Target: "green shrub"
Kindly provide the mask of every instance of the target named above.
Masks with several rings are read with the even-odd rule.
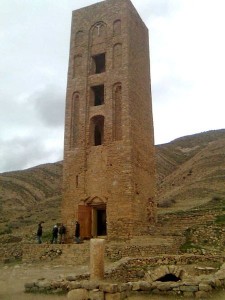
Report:
[[[0,235],[9,234],[13,233],[12,232],[12,228],[10,224],[7,224],[6,227],[1,230],[0,231]]]
[[[216,218],[215,223],[224,224],[225,222],[225,215],[218,215]]]

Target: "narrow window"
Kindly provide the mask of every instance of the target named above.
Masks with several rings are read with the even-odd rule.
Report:
[[[75,57],[74,55],[73,66],[73,79],[75,76],[79,76],[80,72],[82,68],[82,56],[80,55],[76,55]]]
[[[122,44],[118,43],[119,44],[115,44],[113,48],[113,67],[116,68],[120,68],[122,64]]]
[[[75,40],[75,46],[81,44],[82,43],[84,38],[84,34],[83,31],[78,31],[77,33],[76,31]]]
[[[116,20],[113,25],[113,32],[114,36],[120,35],[121,33],[121,21],[120,20]]]
[[[94,137],[95,141],[94,139],[94,145],[97,146],[102,144],[102,140],[101,127],[100,129],[97,123],[95,127]]]
[[[104,85],[98,85],[100,86],[95,86],[91,88],[91,98],[90,105],[94,106],[98,106],[104,104]]]
[[[105,72],[105,53],[101,53],[103,54],[96,55],[92,57],[92,72],[90,73],[95,74],[99,74]]]
[[[78,143],[79,129],[79,106],[80,108],[79,93],[77,92],[76,91],[73,95],[72,101],[71,114],[71,122],[70,133],[71,131],[70,138],[70,145],[71,149],[76,147]]]
[[[122,88],[121,83],[116,83],[113,87],[113,110],[112,114],[113,118],[113,141],[122,140]]]
[[[93,146],[98,146],[103,144],[104,140],[104,117],[100,115],[99,115],[92,118],[90,124],[90,144]]]
[[[79,179],[77,174],[76,177],[76,187],[78,187]]]

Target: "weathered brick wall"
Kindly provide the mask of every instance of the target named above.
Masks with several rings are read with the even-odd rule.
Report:
[[[68,229],[68,235],[71,240],[74,230],[74,222],[78,217],[78,205],[89,205],[94,209],[98,209],[97,204],[106,206],[107,220],[107,235],[109,239],[126,238],[147,233],[149,224],[155,220],[154,188],[155,184],[154,147],[150,86],[148,35],[148,31],[129,0],[107,0],[73,12],[73,17],[71,29],[71,38],[66,105],[65,128],[64,166],[63,179],[64,184],[63,191],[62,218]],[[98,74],[93,74],[93,56],[105,53],[105,71]],[[104,85],[104,104],[93,106],[93,87]],[[101,124],[103,142],[97,146],[93,145],[94,125],[98,120]],[[92,221],[92,234],[94,225]],[[87,226],[83,222],[82,227]]]

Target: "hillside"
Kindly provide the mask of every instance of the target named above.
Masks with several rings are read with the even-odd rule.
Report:
[[[209,201],[216,196],[223,196],[225,191],[224,181],[225,175],[225,130],[216,130],[184,137],[177,139],[167,144],[156,146],[157,156],[157,198],[160,209],[158,213],[181,210],[186,210],[205,203]]]
[[[46,164],[31,168],[26,170],[20,171],[7,172],[0,174],[0,224],[0,236],[9,233],[15,233],[20,234],[25,232],[28,237],[32,238],[36,229],[37,224],[41,221],[45,222],[46,226],[52,227],[52,224],[59,220],[60,216],[60,209],[62,189],[62,162],[59,162],[51,164]]]
[[[180,138],[169,143],[156,146],[157,182],[157,193],[156,197],[158,204],[158,210],[160,222],[163,220],[163,216],[181,212],[192,213],[194,208],[205,207],[211,203],[213,199],[220,199],[219,206],[222,207],[221,201],[224,197],[225,191],[224,178],[225,180],[225,129],[210,131]],[[0,242],[9,232],[18,235],[22,235],[25,240],[33,240],[38,222],[43,221],[46,235],[50,234],[51,229],[55,222],[60,222],[60,205],[62,197],[62,162],[42,165],[21,171],[8,172],[0,174]],[[213,201],[213,206],[209,207],[217,207]]]

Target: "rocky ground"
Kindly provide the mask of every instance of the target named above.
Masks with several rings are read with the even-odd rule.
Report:
[[[38,300],[45,299],[45,295],[38,295],[24,294],[24,283],[42,278],[53,279],[67,276],[67,275],[85,272],[87,271],[87,266],[82,266],[75,268],[69,265],[65,266],[42,263],[38,264],[26,264],[4,265],[0,265],[0,299],[5,300],[29,300],[33,299]],[[64,296],[55,296],[47,296],[46,299],[62,300],[67,298]]]
[[[61,265],[51,262],[46,263],[42,263],[30,264],[25,263],[17,264],[7,264],[9,265],[1,264],[0,267],[0,300],[5,300],[63,300],[68,298],[64,295],[60,296],[59,295],[27,294],[24,293],[24,284],[28,282],[34,281],[45,278],[49,280],[54,279],[58,279],[85,273],[88,271],[88,266],[83,266]],[[139,295],[133,295],[128,299],[133,300],[141,300],[150,299],[155,300],[172,299],[170,300],[180,299],[180,297],[176,296],[171,297],[167,295],[168,296],[156,295]],[[225,300],[225,291],[220,291],[207,296],[207,299],[220,300]],[[193,298],[191,298],[184,298],[189,300]]]

